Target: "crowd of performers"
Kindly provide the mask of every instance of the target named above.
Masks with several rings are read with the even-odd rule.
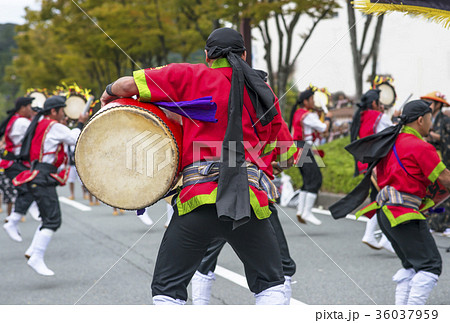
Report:
[[[316,160],[316,145],[320,136],[330,130],[333,113],[324,113],[320,119],[313,100],[316,88],[310,87],[300,93],[288,124],[282,118],[277,98],[266,82],[266,73],[251,68],[246,62],[246,51],[241,34],[229,28],[221,28],[212,32],[205,45],[206,65],[172,64],[159,68],[136,71],[132,76],[125,76],[108,85],[101,98],[102,107],[118,98],[136,97],[145,102],[172,101],[188,101],[211,95],[217,106],[216,122],[195,122],[188,118],[183,118],[182,186],[167,205],[169,217],[156,262],[151,286],[154,305],[185,304],[188,298],[187,285],[192,282],[192,299],[194,304],[209,304],[217,258],[225,243],[229,243],[244,265],[248,285],[255,297],[255,304],[289,305],[291,294],[291,277],[295,274],[296,264],[291,257],[275,204],[279,194],[272,181],[275,175],[292,166],[298,167],[303,180],[298,199],[297,218],[301,224],[322,225],[312,211],[322,184],[322,175]],[[400,258],[402,267],[392,278],[397,284],[395,304],[424,304],[442,272],[442,262],[430,230],[445,231],[447,203],[442,213],[434,208],[428,224],[422,212],[428,207],[423,205],[427,187],[438,180],[442,187],[450,189],[450,173],[446,167],[450,159],[450,121],[442,112],[442,107],[448,104],[442,94],[435,92],[410,102],[392,118],[387,116],[380,101],[380,91],[372,88],[362,96],[351,125],[351,143],[347,150],[355,157],[355,175],[363,174],[362,182],[347,196],[329,208],[336,219],[356,210],[368,197],[371,203],[356,214],[370,217],[362,241],[373,249],[388,249]],[[15,204],[3,227],[11,239],[20,242],[19,222],[35,200],[41,221],[26,254],[28,265],[41,275],[48,276],[55,275],[44,263],[45,249],[61,224],[61,215],[56,188],[69,178],[72,200],[77,176],[73,158],[74,145],[89,115],[81,114],[73,130],[64,125],[65,97],[55,95],[46,100],[42,108],[34,112],[31,108],[32,98],[20,97],[0,127],[6,145],[1,164],[5,175],[15,186],[3,186],[9,203],[16,193]],[[207,147],[193,155],[195,141],[223,141],[222,151]],[[253,147],[264,144],[256,155],[244,142]],[[377,224],[383,233],[379,242],[375,236]]]

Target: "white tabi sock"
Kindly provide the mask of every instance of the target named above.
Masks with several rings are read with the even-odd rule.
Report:
[[[3,227],[8,235],[11,239],[17,242],[21,242],[22,238],[18,229],[18,224],[21,219],[23,215],[19,213],[13,211],[8,218],[8,222],[3,225]]]
[[[36,201],[33,201],[29,208],[28,207],[28,212],[32,217],[35,220],[39,222],[41,221],[40,216],[40,214],[38,206]]]
[[[308,192],[306,195],[305,205],[302,217],[305,221],[309,222],[315,225],[321,225],[322,222],[313,215],[312,210],[313,207],[317,197],[317,194]]]
[[[145,225],[150,226],[153,224],[153,220],[149,217],[147,210],[145,210],[145,212],[141,215],[136,216],[145,224]]]
[[[174,299],[168,296],[162,295],[157,295],[153,297],[153,304],[156,305],[185,305],[186,302],[182,300],[178,299]]]
[[[198,271],[196,271],[191,281],[192,289],[192,297],[193,305],[209,305],[211,296],[211,290],[213,282],[215,279],[215,274],[212,272],[210,270],[206,276]]]
[[[397,283],[395,294],[395,305],[406,305],[408,301],[410,290],[410,282],[416,273],[414,269],[411,268],[407,269],[403,268],[398,271],[392,278],[393,281]]]
[[[291,280],[292,280],[291,276],[284,276],[285,278],[284,286],[285,300],[285,305],[290,305],[290,300],[292,292],[291,285]]]
[[[381,249],[378,242],[375,237],[375,231],[378,223],[376,214],[366,223],[366,227],[364,235],[362,239],[362,242],[366,244],[370,247],[374,249]]]
[[[28,260],[30,258],[33,252],[34,246],[36,242],[36,237],[38,232],[38,230],[39,232],[42,225],[41,223],[37,228],[34,235],[31,243],[27,250],[25,252],[25,256]]]
[[[420,271],[415,274],[410,283],[410,287],[411,287],[408,300],[407,305],[425,305],[426,302],[433,288],[436,286],[439,276],[435,274],[428,272],[424,271]]]
[[[167,220],[165,224],[166,229],[169,225],[172,218],[172,216],[174,212],[172,205],[171,206],[168,202],[166,206],[166,207]]]
[[[255,304],[258,305],[285,305],[285,288],[284,284],[282,284],[266,289],[259,293],[254,295],[255,297]]]
[[[54,232],[54,231],[45,228],[38,231],[36,231],[34,239],[35,239],[35,243],[33,248],[33,252],[30,258],[27,263],[27,264],[39,274],[45,276],[53,276],[54,272],[48,268],[44,262],[44,256],[45,252]]]
[[[298,200],[297,211],[297,215],[302,215],[304,211],[306,196],[307,192],[305,191],[301,191],[300,189]]]

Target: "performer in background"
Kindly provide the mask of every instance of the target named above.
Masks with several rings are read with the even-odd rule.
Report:
[[[68,175],[68,167],[57,174],[58,168],[62,165],[67,165],[67,156],[63,145],[75,145],[84,123],[88,118],[88,114],[80,115],[77,127],[71,130],[63,124],[66,117],[63,108],[65,104],[65,98],[60,96],[53,96],[46,100],[43,107],[34,118],[26,132],[20,154],[21,158],[28,159],[31,164],[31,169],[23,172],[14,178],[13,184],[19,187],[25,185],[38,205],[42,222],[37,229],[34,236],[30,247],[25,254],[30,256],[27,264],[40,275],[51,276],[55,274],[46,265],[44,261],[44,255],[53,234],[61,225],[61,213],[56,189],[56,185],[65,185]]]
[[[356,213],[357,217],[364,214],[370,217],[377,211],[381,229],[391,243],[403,266],[393,277],[393,281],[397,283],[395,299],[395,305],[418,305],[425,304],[442,271],[442,259],[422,213],[430,206],[429,201],[425,199],[427,187],[438,180],[446,189],[450,190],[450,172],[441,161],[434,147],[423,139],[429,132],[432,125],[431,116],[432,111],[427,102],[422,100],[415,100],[406,104],[400,117],[400,123],[377,134],[358,140],[345,147],[357,160],[370,162],[368,170],[360,184],[348,195],[330,207],[330,211],[335,219],[343,217],[361,204],[368,195],[370,187],[370,175],[375,166],[377,167],[378,185],[381,190],[377,196],[376,201]]]
[[[18,158],[24,136],[30,123],[30,118],[34,115],[31,105],[34,98],[26,97],[19,97],[16,101],[15,108],[8,111],[7,117],[0,126],[0,137],[4,135],[6,146],[0,163],[0,167],[4,169],[7,177],[11,180],[21,172],[29,168],[29,164],[19,161]],[[33,200],[32,194],[28,191],[26,187],[17,187],[17,197],[15,202],[14,209],[7,218],[7,222],[3,226],[6,232],[13,241],[21,242],[22,238],[18,230],[17,226],[22,217],[25,215]]]
[[[271,152],[282,122],[281,115],[277,99],[260,74],[249,67],[245,61],[246,53],[242,35],[229,28],[221,28],[213,31],[206,41],[206,61],[210,67],[200,64],[170,64],[164,67],[134,72],[134,77],[123,77],[107,87],[101,98],[102,106],[118,97],[140,96],[140,100],[152,102],[161,101],[187,101],[210,95],[217,106],[217,123],[195,122],[183,117],[183,145],[182,158],[183,188],[176,198],[176,205],[172,219],[164,235],[158,255],[153,276],[152,289],[154,304],[184,304],[187,299],[187,287],[210,243],[216,238],[223,238],[231,245],[244,264],[248,284],[255,297],[256,304],[284,304],[284,280],[279,251],[276,238],[268,218],[271,213],[268,204],[272,189],[276,189],[257,166],[258,160],[248,149],[264,143],[257,155]],[[194,142],[223,142],[222,152],[214,147],[202,149],[199,154],[194,155]],[[253,174],[258,174],[259,179],[268,184],[265,188],[255,183]],[[205,156],[214,156],[214,160],[206,160]]]
[[[380,90],[375,89],[371,89],[362,96],[360,103],[357,104],[358,108],[353,117],[351,128],[351,142],[380,132],[393,124],[391,120],[384,112],[384,106],[380,102]],[[373,216],[367,223],[362,242],[373,249],[379,250],[383,248],[393,253],[395,253],[390,243],[383,233],[380,241],[377,241],[375,237],[375,231],[378,224],[377,217]],[[355,176],[366,173],[368,165],[355,160]],[[370,198],[371,202],[375,201],[378,191],[377,186],[373,183],[374,179],[372,179]]]
[[[314,110],[314,89],[308,88],[300,94],[295,106],[292,108],[289,128],[291,129],[293,139],[299,149],[301,148],[299,153],[300,163],[296,162],[303,179],[303,185],[300,191],[299,196],[297,210],[297,218],[300,223],[304,223],[308,222],[318,226],[322,222],[313,215],[312,210],[322,183],[322,175],[319,167],[314,157],[312,146],[321,133],[328,131],[331,123],[332,114],[330,112],[326,115],[324,123],[320,120],[318,115]]]
[[[431,102],[431,109],[433,110],[432,117],[432,127],[427,139],[436,149],[440,155],[443,162],[447,167],[450,166],[450,118],[442,112],[442,108],[450,105],[446,100],[445,95],[438,91],[435,91],[421,97],[421,99]],[[445,236],[450,236],[450,199],[447,199],[440,207],[433,212],[430,211],[430,215],[427,220],[431,230],[442,233]]]

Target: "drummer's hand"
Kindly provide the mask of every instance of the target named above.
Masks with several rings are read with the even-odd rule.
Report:
[[[78,121],[79,122],[83,123],[84,124],[89,118],[89,113],[87,112],[83,114],[80,114]]]
[[[329,112],[324,116],[331,119],[333,116],[332,112]]]
[[[116,97],[118,96],[111,96],[105,91],[104,91],[100,99],[101,105],[101,107],[103,107],[110,102],[118,98]]]

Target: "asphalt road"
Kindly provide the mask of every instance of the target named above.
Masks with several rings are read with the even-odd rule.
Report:
[[[155,223],[152,227],[145,226],[132,211],[113,217],[111,208],[104,205],[90,207],[88,201],[82,199],[79,185],[76,189],[78,208],[62,202],[63,224],[52,239],[45,257],[46,263],[57,275],[51,277],[41,277],[29,268],[23,255],[31,240],[38,223],[29,216],[24,223],[20,223],[20,229],[24,240],[21,244],[10,240],[2,229],[0,233],[0,304],[85,304],[102,305],[125,304],[151,304],[150,286],[156,256],[164,230],[166,208],[164,202],[159,202],[150,209],[150,214]],[[396,256],[384,250],[379,251],[373,250],[360,243],[366,223],[347,219],[333,220],[329,215],[317,214],[318,218],[324,222],[321,226],[301,225],[295,220],[295,209],[281,208],[278,213],[287,237],[292,257],[297,262],[297,273],[293,276],[292,295],[294,304],[336,305],[343,304],[393,304],[395,284],[391,280],[392,276],[401,266]],[[226,246],[219,257],[217,275],[213,288],[211,304],[254,304],[253,294],[245,286],[243,278],[243,266],[230,247]],[[444,250],[450,246],[450,238],[435,235],[443,260],[444,270],[428,301],[429,305],[450,304],[448,288],[450,281],[450,254]],[[60,197],[68,196],[68,187],[59,188]],[[79,205],[87,206],[91,210],[81,211]]]

